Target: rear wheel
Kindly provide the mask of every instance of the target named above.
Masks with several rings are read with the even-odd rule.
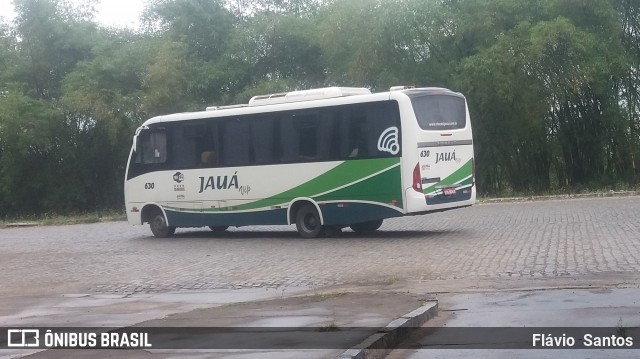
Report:
[[[315,238],[319,236],[322,232],[322,227],[321,220],[319,214],[317,210],[313,205],[309,204],[305,204],[301,207],[300,207],[296,214],[296,226],[297,230],[302,237],[307,238]]]
[[[210,229],[215,233],[221,233],[226,231],[229,227],[230,226],[209,226]]]
[[[150,228],[155,237],[160,238],[165,238],[170,236],[175,233],[176,227],[168,226],[164,215],[159,209],[153,213],[149,222]]]
[[[350,227],[354,232],[359,233],[370,233],[374,232],[378,229],[379,229],[383,222],[383,219],[378,219],[380,220],[376,220],[365,222],[350,225]]]

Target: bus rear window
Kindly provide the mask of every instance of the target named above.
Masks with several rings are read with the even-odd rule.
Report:
[[[466,126],[466,117],[465,102],[464,98],[452,95],[420,94],[416,95],[410,96],[413,108],[420,127],[424,130],[444,130],[461,129]]]

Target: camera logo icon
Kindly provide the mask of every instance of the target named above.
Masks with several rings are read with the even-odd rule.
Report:
[[[7,329],[7,346],[10,347],[26,348],[35,347],[39,347],[39,341],[40,333],[39,329]]]

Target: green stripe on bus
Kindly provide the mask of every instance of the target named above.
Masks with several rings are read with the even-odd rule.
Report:
[[[319,196],[313,199],[320,202],[325,201],[347,200],[366,201],[376,202],[388,204],[393,204],[400,208],[403,207],[401,184],[401,179],[400,166],[396,166],[388,170],[362,181],[326,194]]]
[[[296,187],[268,198],[237,206],[233,209],[240,210],[254,209],[284,204],[295,198],[302,197],[312,197],[335,190],[367,177],[395,165],[399,165],[400,158],[384,158],[379,159],[352,161],[346,161],[323,174],[311,180]]]
[[[452,186],[458,182],[464,179],[472,174],[473,160],[469,160],[468,162],[463,165],[457,170],[447,177],[439,182],[432,185],[428,187],[423,189],[423,193],[427,194],[436,190],[436,188],[439,188],[443,186]]]

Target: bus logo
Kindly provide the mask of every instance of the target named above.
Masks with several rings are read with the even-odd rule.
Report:
[[[461,159],[458,157],[456,157],[456,154],[454,150],[453,152],[443,153],[436,153],[436,164],[439,162],[444,162],[455,161],[459,163]]]
[[[400,152],[400,147],[398,139],[398,127],[390,127],[383,132],[379,138],[377,146],[378,150],[381,151],[391,153],[392,155],[396,155]]]
[[[182,183],[180,182],[184,181],[184,175],[180,172],[178,172],[173,175],[173,180],[178,183]]]
[[[8,339],[7,342],[7,347],[17,347],[21,348],[34,347],[39,347],[39,339],[40,333],[38,329],[8,329],[7,332]]]

